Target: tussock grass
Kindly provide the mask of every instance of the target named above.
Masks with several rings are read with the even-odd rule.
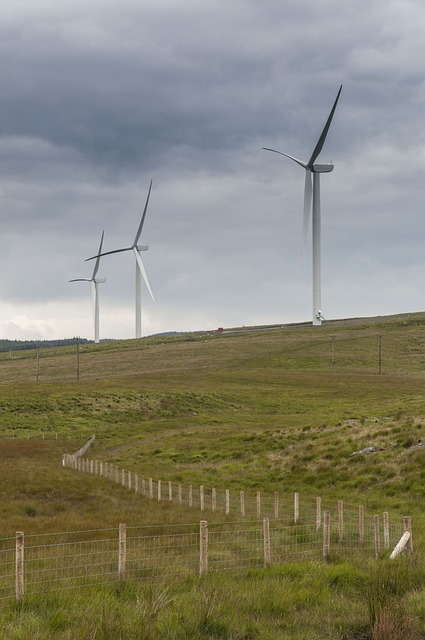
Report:
[[[76,348],[68,347],[42,351],[36,383],[36,353],[0,354],[0,507],[1,537],[13,536],[18,529],[30,534],[115,527],[121,522],[132,525],[194,522],[195,512],[165,502],[150,501],[104,479],[61,468],[61,453],[73,453],[95,432],[96,442],[88,455],[148,477],[208,488],[319,495],[326,499],[342,498],[350,503],[412,516],[414,547],[421,554],[425,546],[423,513],[425,437],[425,313],[400,316],[327,323],[320,328],[294,326],[219,334],[212,332],[85,345],[80,350],[80,381],[76,379]],[[397,577],[404,590],[385,599],[393,589],[389,573],[382,587],[385,596],[381,603],[379,581],[371,582],[374,569],[334,561],[327,565],[284,566],[234,577],[220,576],[157,587],[128,585],[125,589],[94,589],[88,597],[36,599],[9,611],[0,638],[198,638],[381,639],[397,640],[400,628],[407,639],[424,630],[423,586],[413,567],[405,568],[407,578]],[[382,345],[382,372],[378,373],[378,335]],[[375,453],[351,455],[371,445]]]

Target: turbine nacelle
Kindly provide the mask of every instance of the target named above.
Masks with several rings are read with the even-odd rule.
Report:
[[[311,170],[314,173],[328,173],[333,171],[334,167],[333,163],[328,165],[322,164],[314,164]]]
[[[149,245],[136,245],[135,249],[136,248],[139,251],[147,251],[149,249]]]
[[[101,284],[106,282],[106,278],[96,278],[92,280],[95,284]]]

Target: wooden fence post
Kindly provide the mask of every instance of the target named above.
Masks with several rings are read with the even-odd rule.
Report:
[[[188,506],[191,507],[193,506],[193,489],[192,485],[189,485],[188,500]]]
[[[21,601],[25,594],[24,571],[24,532],[16,532],[16,600]]]
[[[131,471],[128,471],[128,488],[131,489],[132,485],[132,480],[131,480],[132,478]]]
[[[137,473],[135,473],[134,481],[134,485],[135,493],[138,494],[139,492],[139,478]]]
[[[149,498],[152,499],[153,499],[153,480],[151,476],[149,479]]]
[[[200,575],[205,575],[208,571],[208,521],[201,521],[200,524]]]
[[[263,518],[263,531],[264,553],[264,565],[267,566],[270,564],[271,560],[270,534],[270,524],[268,518]]]
[[[121,482],[122,486],[125,486],[125,471],[123,468],[121,471]]]
[[[216,489],[214,488],[212,488],[211,499],[211,508],[212,512],[215,512],[216,510],[217,502],[216,493]]]
[[[279,516],[279,494],[280,493],[276,492],[274,494],[274,517],[276,520]]]
[[[344,538],[344,517],[343,502],[342,500],[338,500],[338,535],[339,543],[342,543]]]
[[[162,481],[160,480],[158,480],[157,485],[157,497],[158,501],[161,501],[162,497]]]
[[[226,489],[225,492],[225,511],[226,515],[229,515],[230,511],[230,493],[229,489]]]
[[[119,524],[119,547],[118,570],[118,580],[121,581],[125,580],[126,562],[126,524]]]
[[[199,489],[200,503],[200,510],[203,511],[204,511],[204,487],[202,484]]]
[[[413,552],[413,545],[412,532],[411,517],[409,516],[404,516],[403,521],[404,531],[409,531],[410,535],[409,539],[406,545],[406,550],[408,554],[414,553]]]
[[[381,549],[380,546],[380,534],[379,519],[379,515],[374,515],[374,539],[375,553],[375,557],[378,558],[380,554]]]
[[[245,495],[243,490],[241,490],[240,493],[240,506],[241,516],[244,517],[245,517]]]
[[[168,498],[170,502],[172,501],[173,497],[172,487],[172,483],[173,482],[169,481],[168,486]]]
[[[389,521],[389,516],[388,512],[384,512],[383,515],[384,540],[384,548],[389,548],[390,546],[390,542]]]
[[[300,493],[296,492],[294,494],[294,523],[297,524],[299,519],[299,494]]]
[[[329,557],[330,551],[330,512],[326,511],[325,510],[323,520],[323,557],[326,561]]]
[[[260,517],[261,513],[261,492],[259,491],[257,491],[256,496],[256,511],[257,517]]]
[[[320,531],[321,525],[321,497],[316,497],[316,532]]]
[[[182,486],[179,482],[178,487],[178,504],[181,505],[182,505]]]
[[[364,544],[364,506],[360,504],[359,509],[359,544],[362,545]]]

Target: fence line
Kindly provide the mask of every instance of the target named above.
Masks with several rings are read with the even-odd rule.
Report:
[[[155,480],[151,477],[147,478],[109,463],[64,454],[63,459],[64,467],[91,474],[101,476],[126,488],[143,497],[160,502],[172,503],[191,508],[196,508],[203,512],[221,512],[228,516],[244,518],[261,518],[266,517],[288,521],[295,524],[309,522],[314,522],[318,532],[322,526],[323,514],[326,510],[335,515],[338,526],[339,541],[343,542],[346,529],[355,525],[357,529],[360,543],[364,540],[364,520],[368,514],[363,505],[356,506],[340,500],[336,501],[325,500],[321,497],[300,496],[299,491],[287,496],[276,492],[269,494],[262,492],[249,493],[243,490],[233,491],[229,489],[208,488],[203,485],[196,487],[192,485],[187,486],[169,481]],[[388,515],[383,515],[384,548],[388,548],[388,532],[389,526]]]
[[[132,527],[121,524],[115,529],[24,536],[24,532],[18,532],[15,538],[0,539],[0,603],[42,593],[63,592],[132,580],[143,583],[157,579],[172,580],[178,577],[201,575],[211,572],[236,571],[282,564],[286,561],[328,559],[331,553],[352,557],[354,553],[364,557],[376,555],[381,543],[381,530],[377,540],[376,515],[365,517],[363,543],[359,543],[358,524],[346,528],[344,539],[340,540],[338,517],[332,518],[327,510],[323,515],[323,525],[318,531],[315,522],[299,525],[288,525],[286,521],[269,519],[223,523],[210,523],[204,520],[197,524],[164,525]],[[411,518],[405,518],[403,522],[390,524],[388,532],[392,547],[401,539],[411,539]],[[412,553],[412,546],[404,543],[405,552]]]

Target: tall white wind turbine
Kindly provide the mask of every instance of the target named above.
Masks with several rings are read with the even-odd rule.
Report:
[[[314,164],[322,149],[330,127],[342,89],[341,85],[323,130],[309,160],[305,162],[283,152],[268,148],[262,148],[280,154],[292,160],[306,170],[305,180],[303,226],[303,253],[304,255],[310,217],[312,211],[312,253],[313,307],[313,325],[321,325],[323,319],[321,303],[321,219],[320,196],[320,173],[330,173],[334,168],[334,164]]]
[[[92,276],[90,279],[86,278],[82,278],[70,280],[69,282],[83,281],[92,283],[92,303],[93,311],[94,333],[94,339],[95,343],[99,343],[99,299],[98,284],[105,283],[107,279],[103,278],[96,278],[99,267],[100,261],[100,255],[98,255],[96,260]],[[104,235],[104,231],[102,231],[101,239],[98,253],[101,254],[103,243]]]
[[[141,251],[146,251],[149,249],[148,245],[138,245],[138,242],[141,235],[146,215],[152,186],[152,180],[151,180],[145,205],[139,226],[133,243],[131,246],[102,253],[100,250],[98,255],[87,259],[87,260],[98,259],[103,256],[128,251],[132,251],[134,255],[136,262],[135,291],[135,338],[141,338],[141,287],[142,277],[154,302],[154,297],[151,289],[143,263],[140,254]]]

